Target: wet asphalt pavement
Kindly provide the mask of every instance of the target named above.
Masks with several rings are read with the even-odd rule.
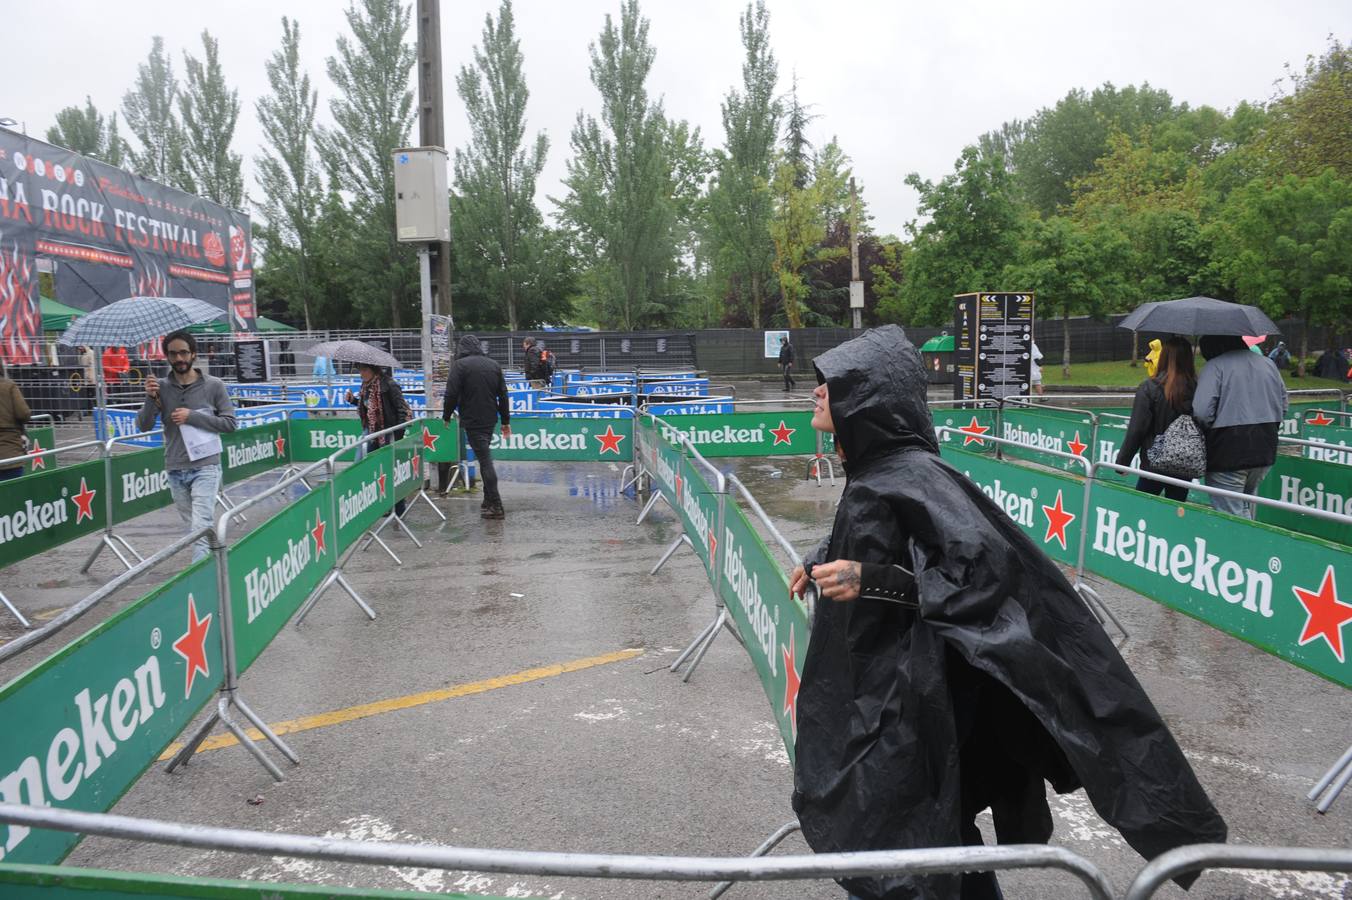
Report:
[[[721,636],[688,684],[665,670],[675,656],[714,616],[711,588],[695,555],[683,549],[654,577],[646,574],[680,529],[674,514],[661,505],[638,527],[636,500],[618,493],[621,465],[501,463],[506,521],[481,521],[478,493],[438,501],[450,520],[443,524],[420,503],[408,518],[425,547],[392,538],[401,567],[373,548],[348,565],[349,578],[379,614],[372,623],[339,590],[328,593],[301,628],[287,627],[242,680],[243,695],[266,720],[276,723],[440,689],[446,697],[295,732],[286,738],[303,759],[278,785],[238,746],[205,751],[173,776],[153,767],[114,808],[122,814],[295,833],[503,848],[687,855],[742,855],[791,816],[792,775],[752,667],[730,634]],[[1322,817],[1303,798],[1319,774],[1352,742],[1352,694],[1116,586],[1102,584],[1098,590],[1133,634],[1122,651],[1169,722],[1239,843],[1352,846],[1352,793]],[[564,898],[699,897],[708,886],[399,869],[244,856],[91,838],[76,849],[68,864],[191,875]],[[805,552],[826,532],[839,488],[804,480],[805,459],[718,461],[745,481],[792,542]],[[3,571],[5,591],[27,611],[48,618],[99,583],[75,572],[93,543],[88,539]],[[1100,866],[1120,892],[1143,863],[1077,793],[1052,799],[1057,842]],[[1213,871],[1187,896],[1352,898],[1352,881],[1342,876]],[[1068,875],[1021,871],[1001,877],[1010,898],[1071,898],[1085,895]],[[165,510],[135,520],[125,532],[143,553],[182,532],[175,513]],[[829,881],[737,886],[730,897],[841,897]],[[81,622],[78,632],[122,607],[173,570],[168,565]],[[0,668],[5,682],[57,647],[54,642]],[[577,661],[586,667],[507,678],[529,670]],[[94,568],[105,579],[117,573],[116,562],[104,558]],[[778,852],[806,851],[796,834]],[[17,633],[6,621],[0,639]],[[1161,896],[1185,896],[1171,885]]]

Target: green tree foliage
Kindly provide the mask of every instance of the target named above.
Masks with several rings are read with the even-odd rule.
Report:
[[[116,113],[112,113],[106,120],[87,96],[84,108],[72,106],[60,110],[56,116],[56,124],[47,131],[46,138],[48,142],[118,167],[123,165],[127,148],[118,131]]]
[[[789,102],[787,109],[785,127],[785,153],[787,160],[795,173],[795,186],[801,189],[805,186],[809,177],[812,145],[806,134],[809,124],[818,117],[809,111],[810,107],[801,103],[798,94],[798,80],[795,72],[793,76]]]
[[[186,86],[178,97],[184,143],[184,165],[197,193],[215,202],[231,208],[240,208],[243,200],[242,157],[230,150],[240,109],[238,92],[227,88],[220,62],[218,42],[205,29],[201,35],[205,58],[200,60],[186,53]]]
[[[797,163],[785,153],[776,167],[771,187],[774,208],[769,227],[775,253],[774,267],[778,280],[787,327],[794,329],[803,327],[802,309],[810,291],[801,274],[804,267],[816,259],[827,230],[821,194],[817,184],[805,181]]]
[[[396,0],[354,0],[345,13],[352,35],[339,37],[335,55],[327,59],[327,72],[338,93],[329,103],[335,126],[318,131],[319,149],[325,169],[340,191],[351,197],[352,231],[325,236],[347,244],[334,249],[353,267],[352,277],[358,286],[352,294],[356,316],[362,324],[400,328],[407,321],[416,321],[418,281],[412,249],[396,241],[392,151],[406,145],[414,117],[413,95],[408,85],[416,54],[406,39],[411,11]]]
[[[266,264],[277,292],[283,279],[291,289],[284,293],[290,312],[301,314],[307,330],[314,327],[314,287],[312,283],[314,231],[322,193],[318,169],[315,164],[312,142],[318,97],[300,63],[300,25],[283,16],[281,45],[264,65],[271,93],[256,102],[256,111],[267,146],[254,160],[262,195],[261,206],[265,221],[258,230]]]
[[[146,62],[139,65],[135,86],[123,96],[123,115],[129,129],[141,146],[130,148],[129,158],[132,169],[144,177],[187,190],[193,191],[192,180],[186,170],[184,158],[184,136],[173,110],[179,89],[162,37],[155,36]]]
[[[1330,36],[1328,49],[1319,57],[1308,57],[1303,71],[1287,70],[1291,93],[1279,97],[1272,106],[1273,120],[1266,136],[1267,148],[1279,165],[1278,171],[1309,177],[1330,166],[1342,178],[1352,178],[1352,48]]]
[[[748,317],[752,327],[759,329],[774,252],[768,231],[772,205],[769,187],[783,105],[775,95],[778,69],[768,38],[769,15],[762,0],[753,7],[749,3],[739,22],[745,57],[742,65],[743,89],[730,91],[721,106],[725,138],[723,149],[714,154],[714,176],[708,195],[708,239],[734,278],[747,286]]]
[[[1261,306],[1271,317],[1297,316],[1309,326],[1345,324],[1352,309],[1352,180],[1341,178],[1330,167],[1312,178],[1290,174],[1270,185],[1255,180],[1233,195],[1215,229],[1216,246],[1223,268],[1233,282],[1237,299]],[[1299,374],[1303,375],[1308,348],[1308,326],[1304,331],[1299,356]]]
[[[528,295],[526,285],[540,283],[536,270],[543,261],[534,252],[542,248],[541,217],[534,200],[537,179],[545,163],[549,140],[540,132],[528,148],[525,144],[525,112],[529,94],[522,69],[524,60],[515,34],[511,0],[502,0],[497,21],[486,15],[481,46],[474,49],[475,67],[462,67],[455,81],[470,124],[469,147],[455,150],[454,171],[457,196],[455,242],[462,272],[469,278],[483,279],[486,294],[500,298],[508,327],[515,332],[522,318],[522,305],[537,305],[541,298]],[[539,322],[539,310],[525,318]]]
[[[579,112],[570,140],[574,154],[567,164],[567,195],[559,203],[561,221],[574,232],[578,249],[590,265],[582,280],[596,319],[604,325],[628,330],[671,321],[685,292],[672,290],[680,266],[678,251],[693,229],[679,220],[694,205],[688,201],[699,194],[707,171],[697,129],[667,121],[660,102],[649,101],[646,84],[656,53],[648,41],[649,22],[640,15],[637,0],[624,0],[618,28],[608,14],[598,42],[591,45],[591,80],[602,98],[600,119]]]

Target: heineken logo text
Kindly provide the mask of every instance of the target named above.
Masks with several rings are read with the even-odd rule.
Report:
[[[261,569],[255,568],[246,574],[245,581],[247,608],[247,622],[251,623],[299,576],[312,560],[311,539],[307,536],[299,541],[287,540],[286,552],[275,561],[271,556],[266,557],[264,565]]]
[[[1014,423],[1004,422],[1002,438],[1013,441],[1028,447],[1036,449],[1064,452],[1062,437],[1049,435],[1040,430],[1028,431],[1021,425]]]
[[[359,436],[355,434],[349,434],[341,432],[330,432],[319,430],[314,430],[309,432],[311,449],[326,449],[335,450],[345,448],[357,443]]]
[[[234,445],[226,447],[227,455],[227,463],[229,468],[237,468],[249,465],[260,461],[274,458],[276,454],[276,444],[271,440],[255,440],[252,444]]]
[[[676,443],[678,434],[683,433],[692,442],[698,444],[757,444],[766,442],[766,430],[763,425],[752,428],[734,428],[728,425],[712,428],[701,428],[697,426],[691,426],[682,430],[668,427],[664,425],[662,429],[664,438]]]
[[[965,475],[970,480],[1005,513],[1018,524],[1030,528],[1034,526],[1034,504],[1031,498],[1019,495],[1004,488],[999,478],[994,479],[993,485],[983,485],[969,471],[965,471]]]
[[[377,478],[363,484],[357,491],[346,493],[339,497],[339,528],[345,527],[350,522],[354,520],[379,499],[380,493],[380,483]]]
[[[523,450],[585,451],[587,447],[586,434],[553,434],[543,431],[525,433],[521,431],[514,431],[506,440],[499,434],[494,435],[490,447],[494,450]]]
[[[1317,482],[1314,488],[1306,487],[1298,476],[1281,475],[1280,500],[1308,508],[1319,509],[1340,514],[1346,514],[1350,512],[1346,496],[1325,490],[1323,482]]]
[[[1146,520],[1138,520],[1135,530],[1128,525],[1119,526],[1120,513],[1097,506],[1093,549],[1163,577],[1170,577],[1179,584],[1233,604],[1241,604],[1245,610],[1271,618],[1272,579],[1270,574],[1245,567],[1233,560],[1224,560],[1209,551],[1206,538],[1196,537],[1193,544],[1183,543],[1171,544],[1168,539],[1148,534]]]
[[[139,474],[132,472],[121,475],[122,485],[122,502],[126,503],[169,490],[169,477],[167,471],[161,470],[156,471],[146,468]]]
[[[737,597],[755,633],[756,642],[763,654],[772,677],[778,677],[778,661],[775,649],[777,642],[777,624],[770,609],[761,599],[758,576],[746,568],[741,547],[734,543],[734,537],[730,529],[724,528],[724,547],[729,548],[724,565],[724,578]]]

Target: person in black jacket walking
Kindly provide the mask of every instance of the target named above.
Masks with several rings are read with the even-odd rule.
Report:
[[[796,387],[796,383],[792,377],[792,371],[794,354],[792,346],[787,337],[782,337],[778,358],[778,362],[783,370],[784,388],[786,392]]]
[[[399,386],[392,376],[388,368],[363,364],[359,368],[361,385],[357,394],[348,391],[347,401],[357,405],[359,418],[364,433],[373,434],[411,420],[411,412]],[[401,429],[366,441],[365,452],[372,452],[402,438],[405,430]],[[395,502],[394,513],[402,518],[406,507],[405,500]]]
[[[494,426],[501,420],[503,439],[510,437],[510,409],[505,379],[501,367],[486,355],[479,340],[474,335],[464,335],[459,341],[456,359],[449,372],[445,394],[442,418],[448,423],[453,410],[459,410],[460,425],[480,465],[484,489],[481,516],[487,519],[501,519],[505,517],[490,449]]]
[[[1125,437],[1116,460],[1117,465],[1129,466],[1139,450],[1141,456],[1141,469],[1151,470],[1149,451],[1155,441],[1180,415],[1192,415],[1192,402],[1197,383],[1192,346],[1185,338],[1174,336],[1163,342],[1154,376],[1146,379],[1138,387]],[[1136,484],[1137,490],[1155,495],[1163,494],[1166,498],[1178,502],[1186,501],[1188,489],[1141,477]]]

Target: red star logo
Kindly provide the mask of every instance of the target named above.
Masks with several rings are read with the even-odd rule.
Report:
[[[772,429],[770,432],[774,437],[773,445],[784,444],[791,444],[790,439],[797,429],[786,427],[785,421],[782,418],[777,429]]]
[[[983,426],[979,424],[977,419],[974,415],[969,424],[957,429],[965,434],[963,445],[964,447],[974,442],[980,445],[984,446],[984,441],[978,436],[986,433],[990,430],[990,426]]]
[[[1063,508],[1063,500],[1062,491],[1058,490],[1054,506],[1043,505],[1042,509],[1048,523],[1043,543],[1049,543],[1054,536],[1063,548],[1067,550],[1067,538],[1065,532],[1066,527],[1078,517]]]
[[[386,494],[386,475],[382,469],[379,474],[377,480],[379,487],[379,492],[382,499]]]
[[[419,453],[415,451],[412,455],[411,460],[411,467],[415,477],[421,473],[421,458]]]
[[[675,491],[678,501],[681,497],[683,481],[678,472],[675,477]]]
[[[1080,433],[1076,431],[1074,438],[1068,445],[1069,449],[1076,455],[1082,455],[1087,447],[1088,446],[1080,441]]]
[[[209,613],[202,619],[197,618],[194,597],[190,594],[188,598],[188,618],[187,631],[171,646],[188,663],[185,684],[185,699],[190,696],[196,673],[200,670],[204,677],[210,677],[204,644],[213,614]]]
[[[285,437],[279,436],[274,441],[276,449],[276,454],[279,458],[285,455],[285,444],[286,440]]]
[[[422,430],[422,447],[431,451],[435,451],[436,447],[436,443],[440,436],[431,434],[429,430],[424,426]]]
[[[80,490],[72,499],[77,508],[77,524],[86,518],[93,519],[92,502],[97,492],[87,487],[86,480],[82,476]]]
[[[1292,591],[1306,610],[1307,619],[1298,642],[1302,646],[1318,638],[1323,638],[1340,663],[1346,661],[1342,638],[1342,626],[1352,619],[1352,605],[1338,600],[1333,566],[1328,565],[1317,593],[1293,585]]]
[[[600,435],[593,435],[601,444],[600,454],[611,452],[620,455],[619,444],[624,438],[624,435],[614,433],[613,426],[608,425],[605,433]]]
[[[790,626],[790,642],[787,648],[780,644],[785,673],[785,691],[782,714],[789,717],[792,732],[796,739],[796,704],[800,683],[800,677],[796,670],[795,630]]]
[[[1322,410],[1316,412],[1315,417],[1307,420],[1306,425],[1325,426],[1332,424],[1334,420],[1326,416]]]
[[[316,510],[316,523],[314,528],[310,529],[310,533],[315,543],[315,551],[317,555],[321,555],[326,552],[325,545],[325,536],[326,524],[323,520],[318,510]]]
[[[36,455],[46,449],[42,447],[38,439],[34,438],[31,442],[31,448],[29,452],[33,457],[30,465],[33,472],[39,469],[45,469],[46,461],[46,457]]]
[[[717,543],[716,537],[714,531],[711,529],[708,533],[708,539],[709,553],[711,558],[716,555]]]

